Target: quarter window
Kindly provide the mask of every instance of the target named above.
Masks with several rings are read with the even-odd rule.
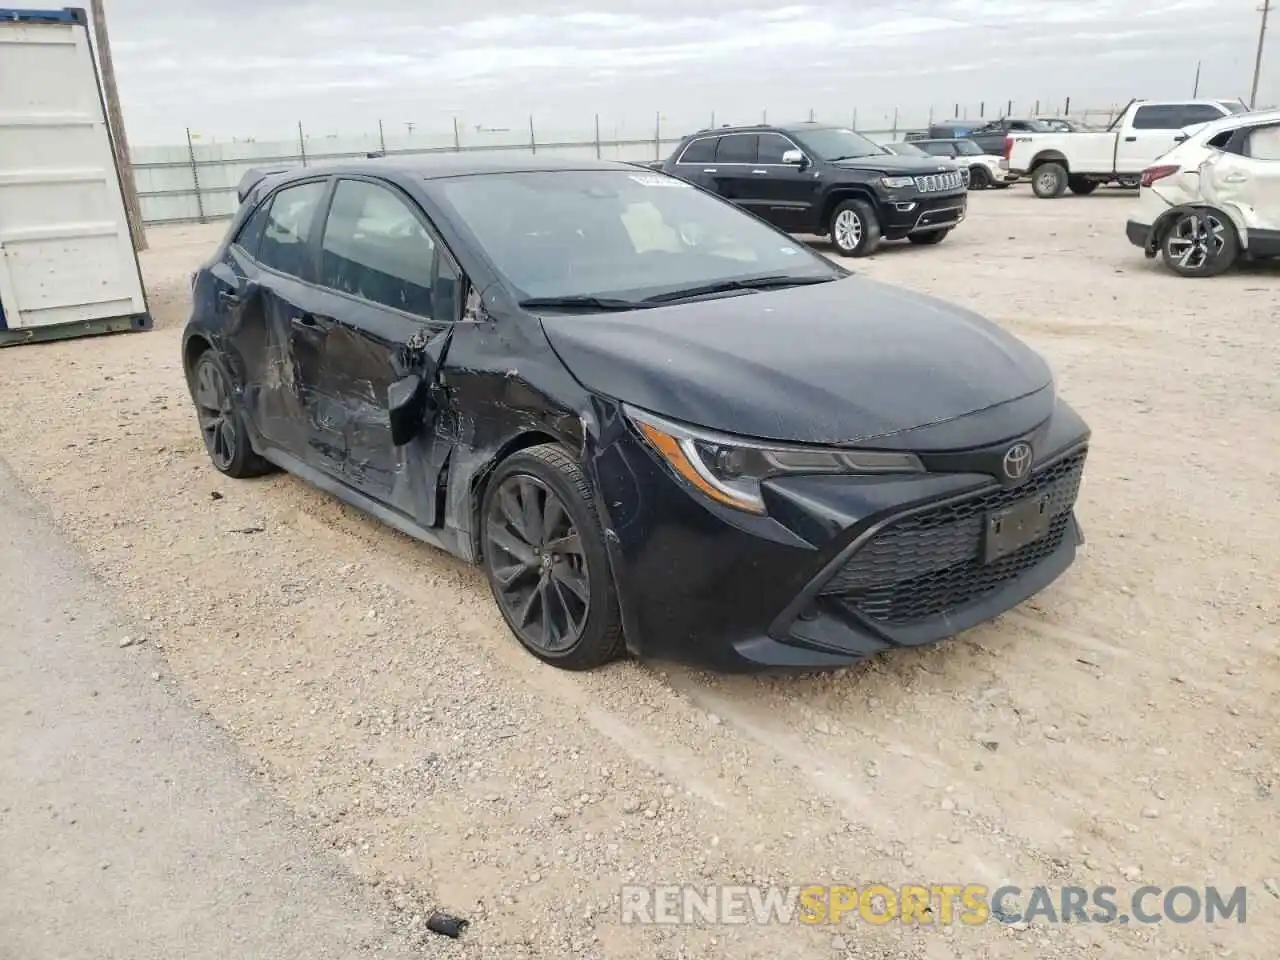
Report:
[[[752,164],[756,163],[757,153],[757,135],[736,134],[721,137],[718,143],[715,160],[722,163],[739,163]]]
[[[715,159],[716,137],[705,137],[690,142],[678,160],[681,163],[711,163]]]
[[[251,257],[256,258],[271,205],[272,201],[268,200],[259,204],[244,224],[235,238],[234,243],[239,246]]]
[[[436,252],[434,242],[410,207],[388,189],[366,181],[340,180],[335,191],[322,242],[321,282],[324,286],[389,307],[428,318],[432,317],[432,278]]]
[[[276,193],[270,203],[270,210],[266,217],[257,259],[263,264],[281,272],[303,278],[309,273],[309,237],[319,204],[328,188],[325,181],[315,181],[283,189]]]
[[[783,161],[783,156],[786,151],[798,149],[788,138],[781,135],[772,133],[758,135],[758,163],[769,165],[781,165]]]

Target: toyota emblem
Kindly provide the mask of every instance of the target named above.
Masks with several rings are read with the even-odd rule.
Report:
[[[1011,446],[1004,455],[1002,465],[1005,476],[1010,482],[1018,482],[1026,478],[1029,473],[1033,458],[1033,452],[1031,446],[1025,442],[1018,442]]]

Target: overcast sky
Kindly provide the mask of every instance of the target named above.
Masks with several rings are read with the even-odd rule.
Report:
[[[850,121],[856,109],[861,127],[889,126],[896,106],[907,124],[952,114],[957,101],[973,117],[985,99],[987,116],[1000,113],[1011,98],[1016,112],[1057,109],[1068,95],[1075,106],[1103,107],[1130,99],[1190,96],[1197,60],[1202,60],[1201,96],[1248,98],[1259,20],[1256,0],[820,0],[786,7],[757,0],[575,0],[522,4],[504,0],[107,0],[113,51],[131,140],[136,144],[179,143],[187,126],[205,138],[288,138],[299,120],[315,134],[375,132],[380,117],[389,132],[451,131],[455,115],[463,129],[506,126],[526,133],[530,113],[540,130],[589,134],[597,111],[606,136],[616,128],[640,136],[652,133],[657,112],[673,133],[715,122],[808,118]],[[1258,103],[1280,103],[1280,41],[1269,41]]]

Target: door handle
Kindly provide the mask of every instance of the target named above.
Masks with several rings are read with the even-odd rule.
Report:
[[[717,168],[706,168],[701,172],[708,174],[713,174],[717,172]]]
[[[1250,179],[1249,175],[1241,173],[1232,174],[1226,175],[1222,178],[1224,183],[1240,183],[1248,181]]]
[[[764,169],[755,169],[751,172],[756,175],[767,175],[768,171]]]
[[[1125,142],[1136,142],[1138,138],[1132,135],[1125,137]]]

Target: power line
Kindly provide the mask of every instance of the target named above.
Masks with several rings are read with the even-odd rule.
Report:
[[[1259,33],[1257,50],[1249,106],[1251,110],[1255,108],[1264,48],[1265,37],[1268,18],[1271,8],[1271,0],[1264,0],[1263,6],[1258,9],[1262,15]]]

